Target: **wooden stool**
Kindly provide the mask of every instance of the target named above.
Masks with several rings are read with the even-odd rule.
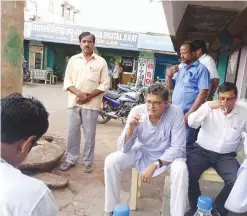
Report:
[[[135,168],[132,168],[132,173],[131,188],[130,205],[130,209],[132,210],[136,210],[137,202],[137,198],[140,198],[141,196],[141,185],[140,176]],[[213,168],[210,168],[207,170],[201,175],[200,180],[212,181],[215,182],[223,182],[222,178],[219,176]],[[165,175],[164,190],[164,194],[168,193],[169,195],[170,191],[170,177],[168,172],[165,172],[164,175]],[[165,199],[164,201],[163,199],[162,211],[163,213],[164,204]],[[163,214],[161,215],[164,216]]]

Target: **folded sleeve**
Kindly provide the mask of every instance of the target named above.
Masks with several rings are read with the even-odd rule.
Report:
[[[201,65],[200,71],[198,79],[198,88],[199,90],[208,89],[210,88],[210,75],[208,69],[203,65]]]

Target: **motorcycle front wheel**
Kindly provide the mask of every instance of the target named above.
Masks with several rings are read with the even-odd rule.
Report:
[[[99,113],[97,123],[100,124],[104,124],[108,122],[108,120],[109,122],[111,118],[109,116],[105,116],[102,112],[103,111],[99,111]]]

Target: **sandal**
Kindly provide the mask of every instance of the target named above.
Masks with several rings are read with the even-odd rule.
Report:
[[[76,165],[74,164],[72,164],[68,162],[63,162],[60,166],[60,170],[63,171],[67,171]]]
[[[84,171],[86,173],[92,173],[92,166],[90,165],[86,165]]]

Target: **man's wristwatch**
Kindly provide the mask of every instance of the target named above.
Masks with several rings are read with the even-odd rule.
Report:
[[[157,166],[157,168],[161,168],[163,165],[162,161],[159,159],[158,160],[153,163],[153,164]]]

